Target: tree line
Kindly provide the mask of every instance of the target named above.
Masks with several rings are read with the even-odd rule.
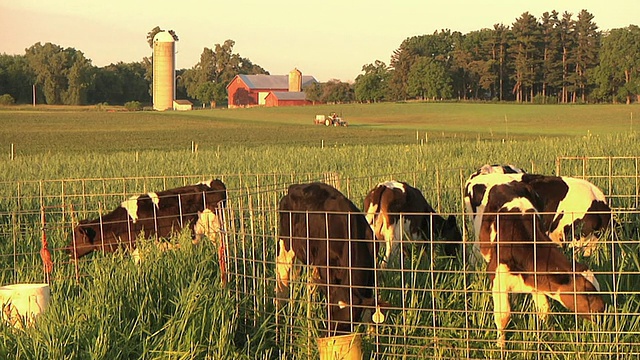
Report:
[[[599,31],[592,14],[583,9],[575,18],[571,13],[546,12],[538,19],[525,11],[510,27],[500,24],[466,34],[444,30],[432,34],[408,38],[393,52],[389,65],[379,60],[362,68],[363,73],[357,77],[354,86],[356,100],[369,102],[413,99],[486,100],[549,103],[623,102],[628,103],[640,101],[640,28],[634,25],[605,32]]]
[[[428,100],[462,100],[511,101],[535,103],[640,102],[640,28],[635,25],[603,32],[598,29],[593,15],[583,9],[575,18],[571,13],[545,12],[538,20],[526,11],[510,26],[496,23],[493,27],[467,33],[445,30],[405,39],[391,55],[389,64],[379,60],[365,65],[353,84],[333,80],[312,85],[304,89],[311,101],[329,103],[399,101],[415,99]],[[131,100],[150,105],[152,90],[152,55],[139,62],[111,64],[103,67],[94,67],[81,51],[48,43],[37,43],[25,50],[25,55],[0,55],[0,102],[31,103],[34,84],[38,103],[57,104],[123,104]],[[215,44],[213,48],[204,48],[198,63],[191,68],[176,70],[176,97],[203,103],[227,104],[226,86],[237,74],[270,74],[264,68],[233,52],[234,40],[227,40],[222,44]],[[147,43],[152,47],[153,37],[163,29],[156,27],[147,33]],[[177,42],[179,36],[172,30],[168,30]]]

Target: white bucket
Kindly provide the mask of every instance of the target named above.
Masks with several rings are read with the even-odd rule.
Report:
[[[361,334],[357,333],[345,335],[318,338],[317,341],[320,358],[320,360],[362,360],[362,353]]]
[[[48,284],[44,283],[36,283],[34,284],[13,284],[0,287],[0,304],[2,307],[2,318],[13,326],[20,327],[24,324],[31,324],[37,315],[43,312],[46,308],[50,300],[50,289]]]

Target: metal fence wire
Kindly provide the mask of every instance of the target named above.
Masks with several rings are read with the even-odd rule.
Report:
[[[581,277],[582,271],[576,267],[578,263],[586,264],[596,277],[600,289],[595,295],[602,297],[606,305],[604,312],[588,320],[589,314],[578,314],[565,309],[559,302],[551,300],[550,315],[544,320],[539,316],[530,294],[511,294],[511,318],[506,329],[506,345],[501,349],[497,344],[497,331],[494,319],[491,285],[485,264],[470,262],[467,256],[474,244],[472,232],[468,234],[459,256],[446,256],[442,250],[443,241],[431,234],[429,241],[403,241],[404,252],[400,250],[387,269],[375,268],[375,295],[389,305],[383,309],[385,320],[379,324],[371,322],[371,313],[361,319],[353,317],[354,331],[362,333],[363,350],[366,358],[466,358],[470,359],[503,358],[624,358],[640,355],[640,325],[636,320],[640,312],[637,280],[640,270],[640,254],[638,246],[638,210],[614,210],[615,226],[601,234],[596,252],[587,258],[575,249],[566,248],[563,253],[572,264],[569,277]],[[279,307],[275,305],[276,267],[276,244],[278,240],[277,202],[238,211],[231,205],[227,211],[238,214],[228,233],[228,256],[230,285],[236,293],[238,301],[249,301],[245,316],[249,326],[259,326],[265,322],[276,322],[276,335],[281,355],[286,358],[317,357],[317,338],[325,336],[329,317],[326,296],[314,286],[311,269],[299,264],[297,275],[290,283],[288,301]],[[467,222],[465,213],[458,208],[439,215],[455,215],[460,226]],[[371,184],[368,180],[350,178],[347,182],[354,188],[368,188]],[[352,195],[351,200],[358,205],[363,199]],[[367,185],[355,186],[359,180],[365,181]],[[444,189],[443,193],[455,193],[454,189]],[[281,192],[274,200],[283,197]],[[541,270],[539,274],[550,274]]]
[[[71,260],[61,250],[69,242],[73,226],[80,219],[91,218],[114,207],[133,195],[187,185],[211,178],[219,178],[227,185],[228,197],[223,226],[227,288],[235,296],[245,336],[251,336],[252,330],[264,326],[272,328],[279,358],[313,358],[318,356],[317,339],[326,335],[328,316],[325,296],[312,283],[312,269],[299,264],[289,287],[288,300],[276,307],[276,253],[278,238],[278,204],[290,184],[323,181],[335,187],[362,209],[364,196],[377,183],[392,179],[405,181],[421,190],[433,207],[443,216],[454,215],[466,239],[458,256],[446,256],[442,250],[442,240],[430,234],[427,241],[401,241],[403,251],[397,252],[386,269],[375,267],[374,294],[383,304],[384,322],[371,322],[373,310],[362,318],[352,319],[353,331],[361,333],[364,358],[470,359],[593,358],[623,359],[640,357],[640,324],[637,320],[640,310],[640,263],[637,159],[619,159],[625,165],[616,166],[618,159],[557,159],[557,174],[584,177],[599,186],[611,200],[615,225],[601,234],[597,249],[589,258],[571,248],[562,250],[573,266],[570,277],[582,276],[574,264],[584,263],[595,275],[601,289],[596,293],[604,299],[605,311],[590,321],[566,309],[555,301],[550,301],[550,315],[544,320],[539,316],[530,294],[511,294],[511,318],[506,329],[505,348],[498,347],[491,286],[485,263],[470,262],[468,255],[472,251],[474,234],[463,205],[463,188],[468,172],[462,169],[443,169],[422,173],[347,175],[334,173],[300,174],[205,175],[107,179],[73,179],[42,181],[5,182],[1,184],[0,220],[0,280],[3,284],[28,280],[56,281],[83,274],[56,271],[53,278],[46,278],[39,252],[45,234],[57,269]]]

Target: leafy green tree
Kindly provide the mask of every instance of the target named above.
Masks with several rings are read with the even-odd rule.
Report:
[[[419,97],[423,99],[444,99],[451,98],[452,94],[451,77],[443,63],[439,61],[426,57],[422,57],[415,62],[409,74],[409,83],[408,90],[410,95]]]
[[[91,88],[88,95],[89,103],[96,103],[123,104],[128,101],[136,101],[149,104],[151,100],[148,90],[149,86],[149,81],[145,79],[146,69],[143,62],[124,63],[120,62],[100,68],[95,68]]]
[[[335,104],[352,102],[355,98],[353,90],[349,84],[338,80],[333,79],[325,83],[323,87],[323,92],[322,101],[328,103],[333,103]]]
[[[216,84],[212,82],[207,82],[199,85],[194,94],[195,98],[204,104],[212,102],[215,97],[216,88]]]
[[[182,75],[182,79],[178,82],[184,86],[189,96],[205,103],[212,101],[219,103],[223,103],[227,102],[226,86],[237,74],[268,74],[263,68],[242,57],[238,54],[233,53],[233,48],[236,43],[232,40],[227,40],[222,44],[216,44],[213,50],[205,47],[201,55],[200,60],[192,69],[188,69]]]
[[[488,29],[483,29],[479,31],[474,31],[464,35],[455,32],[454,34],[453,67],[457,70],[453,73],[456,92],[458,93],[458,98],[465,99],[470,97],[475,99],[484,98],[487,93],[491,98],[493,86],[496,80],[496,74],[492,72],[492,46],[491,41],[494,33]]]
[[[611,30],[607,35],[602,38],[600,57],[600,62],[595,73],[595,81],[598,86],[597,93],[601,99],[610,99],[615,102],[623,101],[630,105],[634,97],[637,99],[640,93],[640,28],[634,25],[624,28]]]
[[[390,81],[390,89],[394,99],[406,99],[408,95],[409,73],[414,63],[421,57],[428,57],[442,62],[448,68],[450,67],[451,53],[453,46],[454,38],[450,30],[443,30],[430,35],[414,36],[403,41],[399,48],[395,50],[391,58],[390,67],[393,69]]]
[[[374,64],[367,64],[362,67],[363,74],[358,75],[355,80],[354,87],[354,93],[356,101],[367,102],[377,102],[385,100],[388,96],[389,92],[388,84],[390,75],[388,68],[384,62],[376,60]]]
[[[0,94],[10,94],[17,103],[30,103],[32,100],[32,87],[35,83],[35,75],[31,69],[25,55],[12,55],[0,54]]]
[[[153,40],[156,34],[157,34],[164,31],[166,31],[157,26],[147,33],[147,42],[150,48],[153,48]],[[179,41],[179,39],[177,35],[174,30],[168,30],[167,32],[173,37],[174,41]]]
[[[323,87],[322,83],[314,82],[303,89],[306,95],[306,98],[314,103],[318,102],[322,102],[323,91]]]
[[[90,60],[86,59],[83,53],[75,50],[67,51],[68,54],[70,66],[67,73],[67,87],[62,94],[64,104],[72,104],[76,105],[81,104],[86,104],[87,100],[87,91],[90,84],[93,67]]]
[[[26,50],[26,57],[32,69],[36,75],[36,80],[39,85],[44,87],[44,93],[45,99],[48,104],[63,104],[76,105],[84,103],[90,75],[92,68],[90,60],[86,59],[83,53],[72,48],[65,48],[49,43],[43,44],[37,43]]]

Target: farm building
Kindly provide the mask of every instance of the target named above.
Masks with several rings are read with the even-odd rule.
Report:
[[[311,101],[306,99],[306,95],[302,90],[307,86],[317,82],[313,76],[302,76],[302,74],[298,69],[294,69],[287,75],[236,75],[227,86],[228,98],[230,108],[241,107],[248,107],[261,105],[270,106],[298,106],[311,104]],[[268,102],[266,98],[270,98]]]
[[[184,111],[192,110],[193,106],[192,102],[188,100],[174,100],[173,103],[173,110]]]
[[[307,100],[304,92],[273,91],[269,92],[265,98],[265,106],[269,107],[280,106],[297,106],[311,104],[311,101]]]

